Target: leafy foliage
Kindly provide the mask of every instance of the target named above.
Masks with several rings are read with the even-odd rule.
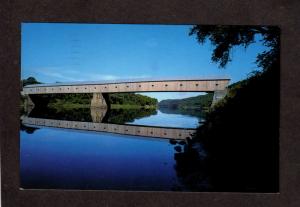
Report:
[[[89,106],[92,98],[92,94],[88,93],[82,93],[74,94],[76,93],[72,94],[54,94],[36,95],[32,96],[32,100],[35,101],[35,100],[40,103],[42,102],[47,103],[48,106],[53,107],[69,107],[76,106],[76,107],[80,106],[84,107]],[[138,94],[128,93],[116,93],[114,94],[109,94],[108,96],[108,100],[109,104],[129,105],[144,106],[156,106],[157,104],[157,99],[156,99]]]
[[[208,94],[192,97],[181,99],[169,99],[160,101],[158,105],[159,105],[160,108],[171,108],[178,109],[176,108],[183,109],[191,108],[189,109],[200,108],[204,109],[202,108],[210,107],[212,102],[213,97],[213,93],[208,93]]]
[[[21,85],[24,86],[34,84],[40,84],[42,83],[38,81],[33,77],[29,77],[29,78],[21,80]]]
[[[112,94],[109,94],[109,101],[111,104],[132,105],[149,106],[154,105],[156,106],[158,101],[157,100],[157,99],[146,96],[140,94],[128,93],[116,93]]]
[[[199,176],[205,174],[205,179],[209,180],[211,188],[206,190],[222,191],[249,192],[277,192],[279,188],[279,69],[279,29],[275,27],[243,26],[202,26],[196,25],[191,30],[190,35],[196,35],[199,43],[203,43],[208,39],[215,47],[212,54],[212,60],[218,63],[221,68],[225,67],[227,63],[231,61],[230,51],[236,46],[244,46],[245,48],[255,41],[255,35],[261,35],[262,39],[262,44],[269,48],[269,49],[257,55],[256,61],[257,65],[263,69],[262,72],[256,72],[246,79],[239,82],[235,83],[228,87],[228,93],[226,97],[215,105],[206,116],[206,122],[198,128],[196,133],[190,141],[184,152],[180,156],[183,161],[177,161],[179,172],[182,174],[180,166],[186,163],[196,167],[184,170],[183,180],[189,180],[184,183],[196,183],[204,179]],[[195,145],[201,144],[207,153],[207,157],[203,160],[195,159],[190,156],[195,150]],[[200,175],[195,177],[190,175]]]
[[[251,44],[255,42],[255,35],[261,35],[262,39],[262,44],[270,49],[263,52],[257,55],[256,64],[264,69],[268,69],[268,66],[272,65],[274,62],[279,61],[279,46],[280,42],[279,35],[280,35],[279,28],[274,26],[222,26],[218,26],[206,25],[204,26],[196,25],[191,28],[189,35],[195,35],[199,43],[202,44],[206,42],[206,40],[210,40],[211,44],[215,47],[212,54],[212,61],[219,63],[219,67],[224,68],[232,59],[230,53],[234,46],[242,46],[246,48]]]
[[[49,103],[50,106],[59,106],[69,104],[82,104],[89,105],[92,97],[92,94],[81,94],[77,93],[79,94],[52,94],[48,95]]]

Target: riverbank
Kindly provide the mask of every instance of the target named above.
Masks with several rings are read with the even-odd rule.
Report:
[[[178,160],[177,164],[192,162],[191,166],[198,166],[189,172],[186,172],[184,179],[190,182],[191,177],[188,175],[203,174],[203,170],[207,171],[210,180],[212,181],[214,189],[221,191],[250,192],[278,192],[279,150],[279,63],[267,71],[255,74],[247,79],[239,82],[228,87],[229,91],[225,99],[217,103],[207,115],[206,120],[197,130],[185,151],[180,157],[183,161]],[[205,162],[199,159],[192,159],[190,154],[201,154],[203,149],[205,149],[206,155]],[[198,183],[193,178],[191,183]],[[197,147],[199,152],[194,152]],[[205,163],[205,169],[201,166]]]

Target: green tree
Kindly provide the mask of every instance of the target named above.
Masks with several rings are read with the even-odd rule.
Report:
[[[30,77],[26,79],[23,79],[21,82],[23,87],[24,86],[34,84],[39,84],[42,82],[37,81],[34,77]]]
[[[230,51],[237,46],[244,46],[246,49],[250,44],[255,42],[255,36],[260,34],[261,40],[263,45],[270,49],[258,54],[256,61],[257,65],[265,70],[271,67],[274,63],[279,61],[279,53],[280,35],[279,28],[274,26],[215,26],[207,25],[203,26],[199,25],[195,25],[190,29],[189,35],[195,35],[199,43],[202,44],[209,40],[214,47],[212,55],[211,61],[219,63],[219,67],[224,68],[232,59]]]
[[[260,72],[255,72],[248,78],[232,85],[228,88],[229,92],[225,98],[216,104],[213,108],[206,116],[206,121],[198,128],[192,140],[189,140],[189,145],[184,148],[184,152],[175,156],[177,173],[182,176],[182,182],[192,190],[199,190],[203,184],[203,176],[210,178],[208,179],[214,191],[257,192],[278,192],[279,186],[279,92],[279,30],[277,27],[241,26],[202,26],[196,25],[191,28],[190,35],[195,35],[201,45],[207,40],[211,42],[214,47],[212,54],[212,61],[218,63],[220,68],[224,68],[232,59],[231,55],[231,50],[238,46],[243,46],[246,48],[258,39],[268,48],[261,53],[257,54],[256,62],[258,66],[264,69]],[[204,158],[198,159],[202,148],[196,149],[200,144],[205,150],[206,154]],[[257,34],[260,38],[254,38]]]

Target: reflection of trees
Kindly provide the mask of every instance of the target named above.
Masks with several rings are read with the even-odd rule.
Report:
[[[192,109],[178,108],[162,107],[160,107],[159,110],[160,111],[163,113],[168,114],[176,114],[187,115],[199,118],[200,119],[204,118],[205,116],[205,112],[199,108],[200,109]]]
[[[107,120],[108,123],[121,124],[123,124],[127,122],[131,122],[135,120],[136,119],[146,117],[151,115],[155,115],[157,112],[155,108],[143,108],[139,109],[113,109],[108,111]]]
[[[206,153],[203,149],[201,144],[197,143],[198,144],[192,144],[189,142],[187,143],[173,142],[175,151],[178,151],[174,154],[174,158],[176,163],[174,167],[176,171],[178,177],[181,184],[181,186],[175,187],[174,190],[191,191],[210,191],[212,188],[210,182],[206,157]]]
[[[131,122],[135,119],[153,115],[157,113],[155,108],[128,109],[116,109],[108,110],[105,114],[105,111],[95,109],[85,108],[79,108],[65,109],[61,108],[57,109],[53,108],[42,108],[36,107],[30,112],[29,117],[49,119],[62,120],[74,121],[93,122],[104,122],[118,124],[123,124],[127,122]],[[100,116],[97,120],[97,114]]]
[[[92,122],[92,118],[90,113],[90,109],[88,108],[83,108],[65,109],[45,108],[34,107],[29,116],[31,117],[38,118],[53,119],[60,120],[79,121]]]

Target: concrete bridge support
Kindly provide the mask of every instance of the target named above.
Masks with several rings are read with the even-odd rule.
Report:
[[[24,101],[24,111],[28,116],[34,107],[35,106],[29,95],[26,95]]]
[[[30,97],[30,95],[26,95],[25,102],[24,101],[25,108],[33,108],[34,107],[34,103]]]
[[[93,123],[101,123],[105,121],[105,119],[104,121],[105,117],[107,110],[106,108],[92,107],[91,108],[91,115]]]
[[[92,109],[93,107],[100,108],[109,108],[108,94],[97,93],[93,93],[93,96],[91,101],[91,105]]]
[[[214,106],[217,102],[225,97],[227,93],[227,92],[226,88],[225,90],[218,90],[214,92],[213,100],[212,102],[212,106]]]

